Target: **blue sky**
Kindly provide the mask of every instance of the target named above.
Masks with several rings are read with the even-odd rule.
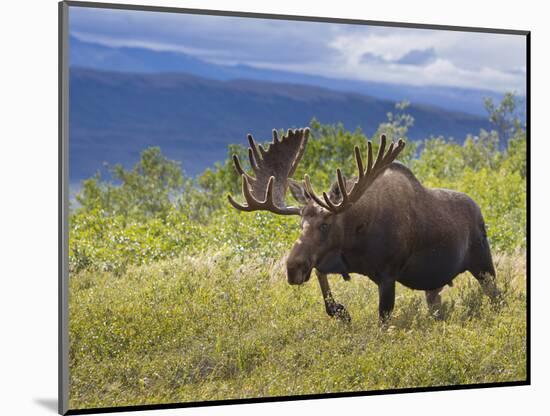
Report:
[[[72,35],[84,40],[111,46],[135,46],[157,50],[182,52],[210,62],[227,65],[244,64],[261,68],[277,69],[347,79],[364,80],[403,84],[474,88],[500,92],[513,91],[525,95],[526,63],[526,45],[525,36],[381,27],[354,25],[197,15],[72,7],[70,11],[70,30]]]

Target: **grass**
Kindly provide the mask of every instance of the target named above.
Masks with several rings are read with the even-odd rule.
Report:
[[[445,318],[439,320],[429,315],[423,293],[398,286],[395,310],[388,329],[380,329],[377,319],[377,287],[365,277],[354,276],[350,283],[336,276],[329,278],[336,300],[346,306],[352,317],[352,323],[347,325],[330,318],[325,314],[320,292],[315,279],[300,287],[290,287],[285,280],[284,261],[235,254],[229,251],[206,253],[200,256],[186,256],[142,266],[131,266],[123,273],[84,271],[70,275],[70,409],[273,396],[525,380],[526,374],[526,323],[525,254],[496,255],[498,283],[503,292],[503,302],[494,306],[482,294],[478,283],[468,274],[457,277],[454,286],[443,291]]]

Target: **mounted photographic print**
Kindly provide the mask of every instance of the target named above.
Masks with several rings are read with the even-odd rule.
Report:
[[[75,2],[60,2],[60,413],[84,413],[456,389],[529,384],[529,227],[529,32],[321,18]]]

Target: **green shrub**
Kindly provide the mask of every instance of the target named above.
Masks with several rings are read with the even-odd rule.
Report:
[[[162,218],[153,218],[139,221],[121,216],[110,216],[99,210],[95,209],[90,211],[83,210],[70,216],[69,262],[70,271],[77,271],[88,268],[106,271],[122,271],[130,264],[145,264],[160,260],[178,256],[184,251],[199,250],[204,239],[204,231],[187,218],[184,214],[173,209]]]
[[[228,192],[239,198],[241,184],[231,159],[232,154],[238,154],[246,168],[248,156],[244,145],[230,145],[227,159],[195,178],[184,177],[178,164],[165,158],[158,148],[146,149],[137,164],[129,171],[118,165],[111,170],[112,181],[104,180],[99,176],[86,180],[77,200],[80,205],[70,215],[70,268],[75,271],[91,268],[98,270],[123,270],[130,264],[143,264],[213,248],[228,250],[235,255],[253,251],[276,259],[289,248],[299,233],[297,218],[280,217],[267,212],[241,213],[230,207],[226,199]],[[491,117],[497,127],[504,128],[509,138],[505,147],[496,131],[482,131],[476,136],[469,135],[462,144],[440,137],[427,139],[418,143],[409,141],[399,159],[410,167],[425,186],[453,189],[467,193],[480,205],[485,218],[489,237],[494,250],[511,252],[526,245],[526,133],[508,111],[514,108],[508,98],[505,107],[487,103],[488,108],[495,112]],[[323,125],[313,119],[308,147],[295,175],[299,179],[307,172],[319,191],[327,189],[335,179],[336,167],[342,167],[344,175],[355,176],[356,167],[353,148],[358,145],[365,153],[367,138],[360,129],[350,133],[341,125]],[[397,104],[396,114],[388,113],[388,120],[380,124],[375,136],[384,133],[391,139],[405,137],[414,120],[405,113],[407,103]],[[376,153],[378,142],[377,136],[373,145]]]

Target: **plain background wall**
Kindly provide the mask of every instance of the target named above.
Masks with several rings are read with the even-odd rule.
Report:
[[[1,356],[0,377],[0,413],[33,415],[54,414],[57,403],[57,94],[57,2],[53,0],[12,1],[1,5],[1,61],[0,190],[0,260]],[[550,72],[548,46],[550,28],[544,2],[513,2],[500,0],[420,1],[395,0],[380,2],[341,0],[331,2],[284,0],[249,1],[245,0],[157,1],[135,0],[141,4],[302,15],[532,30],[532,135],[532,372],[532,387],[519,387],[355,398],[158,411],[138,414],[181,415],[254,415],[258,413],[295,415],[312,412],[319,415],[350,413],[428,415],[494,414],[498,415],[541,414],[547,412],[550,387],[547,296],[550,278],[545,267],[548,226],[548,162],[550,119],[546,114]]]

